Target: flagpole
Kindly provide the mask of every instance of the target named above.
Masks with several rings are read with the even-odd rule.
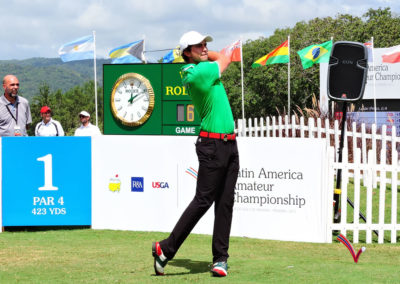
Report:
[[[96,60],[96,43],[95,32],[93,29],[93,33],[94,49],[94,79],[95,97],[95,104],[96,122],[96,126],[98,126],[98,111],[97,94],[97,83]]]
[[[244,102],[244,83],[243,60],[243,56],[242,52],[243,48],[242,43],[242,39],[240,39],[240,47],[241,65],[241,81],[242,99],[242,116],[243,122],[245,119]]]
[[[376,106],[376,82],[375,77],[374,60],[374,39],[375,38],[371,37],[372,51],[372,66],[374,71],[373,76],[373,85],[374,103],[374,119],[376,125],[377,123]]]
[[[290,35],[288,35],[288,59],[289,57],[288,64],[288,114],[290,120]]]

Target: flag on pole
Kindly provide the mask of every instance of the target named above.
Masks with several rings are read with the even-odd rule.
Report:
[[[324,63],[329,62],[329,59],[332,47],[332,40],[320,44],[314,45],[312,45],[307,47],[297,52],[300,57],[302,63],[303,69],[306,69],[312,66],[316,63]]]
[[[58,52],[63,62],[67,62],[71,61],[89,59],[94,59],[94,39],[93,34],[89,36],[85,36],[65,44],[60,47]]]
[[[162,60],[163,63],[174,63],[185,62],[180,54],[179,46],[176,47],[176,48],[170,51],[165,55],[164,56]]]
[[[364,43],[364,46],[366,46],[368,55],[368,62],[373,62],[373,55],[372,51],[373,49],[373,45],[372,41],[367,41],[369,42]]]
[[[400,62],[400,45],[392,47],[391,47],[388,52],[382,55],[382,62],[387,63],[396,63]]]
[[[143,59],[143,48],[144,40],[140,40],[133,42],[117,47],[110,51],[109,56],[109,57],[113,59],[111,63],[113,64],[122,63],[141,63]]]
[[[288,63],[289,61],[289,55],[288,40],[284,42],[279,46],[271,52],[257,60],[252,64],[252,68],[255,68],[260,66],[273,64],[282,63]]]
[[[240,62],[241,60],[241,41],[239,40],[237,41],[232,43],[221,50],[220,53],[224,54],[226,56],[231,59],[232,62]]]
[[[129,54],[143,61],[144,61],[144,40],[141,40],[136,43],[137,44],[132,44],[130,48],[127,51]]]

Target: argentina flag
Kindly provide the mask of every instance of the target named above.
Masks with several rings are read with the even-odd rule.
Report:
[[[94,39],[93,34],[89,36],[85,36],[65,44],[59,48],[58,52],[63,62],[67,62],[71,61],[89,59],[94,59]]]

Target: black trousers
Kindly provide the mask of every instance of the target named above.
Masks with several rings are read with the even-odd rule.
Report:
[[[222,261],[226,261],[229,256],[228,252],[234,199],[234,190],[238,175],[239,169],[239,158],[236,140],[225,141],[211,138],[197,137],[196,150],[199,162],[199,166],[197,184],[195,196],[182,215],[168,238],[159,243],[164,254],[168,259],[172,259],[184,241],[200,219],[207,211],[215,201],[215,215],[212,244],[213,262]]]

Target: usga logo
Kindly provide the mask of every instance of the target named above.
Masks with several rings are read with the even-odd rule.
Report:
[[[155,188],[169,188],[169,186],[167,182],[152,182],[152,187]]]
[[[131,177],[131,191],[134,192],[143,192],[144,190],[144,178],[142,177]]]

